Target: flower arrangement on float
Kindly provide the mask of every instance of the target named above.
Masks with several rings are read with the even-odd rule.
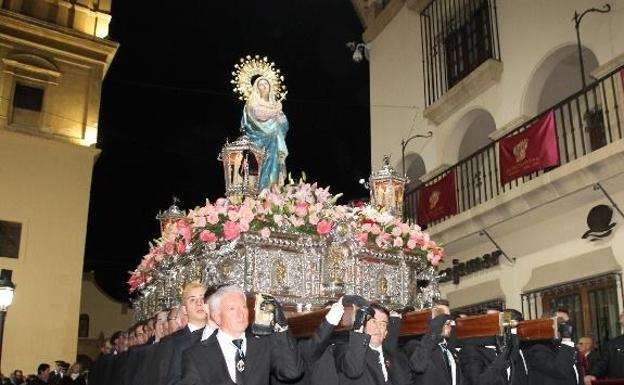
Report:
[[[351,227],[355,242],[362,247],[367,247],[388,253],[405,253],[426,258],[429,264],[437,266],[444,255],[442,247],[438,245],[418,225],[406,223],[386,212],[382,212],[371,206],[353,207],[335,204],[342,194],[332,195],[327,188],[320,187],[315,183],[306,183],[305,176],[297,182],[291,180],[286,185],[263,190],[257,198],[232,196],[228,198],[219,198],[213,203],[207,200],[204,206],[191,210],[186,217],[171,224],[160,238],[151,243],[149,252],[144,256],[136,269],[132,272],[128,283],[130,292],[135,291],[141,284],[150,282],[152,270],[166,259],[186,254],[192,243],[202,242],[206,244],[235,241],[242,233],[254,232],[267,239],[274,233],[298,234],[319,237],[328,237],[336,223],[348,223]]]

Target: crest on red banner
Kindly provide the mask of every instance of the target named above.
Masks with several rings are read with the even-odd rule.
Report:
[[[557,142],[554,111],[550,111],[532,125],[528,127],[523,131],[515,135],[503,138],[499,144],[500,174],[501,183],[505,184],[510,182],[517,178],[530,174],[533,172],[556,166],[560,164]]]
[[[419,195],[419,205],[418,222],[423,225],[444,217],[456,214],[457,210],[455,172],[452,171],[435,183],[423,188]]]

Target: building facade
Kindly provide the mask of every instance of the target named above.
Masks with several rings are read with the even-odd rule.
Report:
[[[456,309],[474,313],[496,304],[521,310],[531,319],[555,308],[568,308],[582,331],[603,340],[621,333],[616,314],[623,309],[621,271],[624,264],[624,217],[616,205],[624,206],[624,38],[618,30],[624,21],[624,5],[613,2],[608,13],[603,1],[422,0],[352,1],[366,28],[363,38],[369,51],[370,65],[371,142],[372,168],[378,169],[384,154],[390,154],[397,170],[406,172],[411,179],[405,199],[406,217],[426,227],[433,239],[445,245],[447,256],[442,269],[450,273],[441,290]],[[502,179],[501,145],[530,132],[546,116],[552,116],[553,147],[558,163],[510,180]],[[436,217],[422,215],[439,201],[422,198],[443,181],[452,184],[451,210]],[[605,12],[586,13],[579,24],[580,53],[573,16],[592,7]],[[431,131],[432,136],[413,138],[402,152],[402,141]],[[517,162],[525,153],[519,150]]]
[[[7,313],[2,350],[2,373],[21,368],[25,373],[34,373],[39,363],[59,360],[72,361],[76,359],[82,271],[92,170],[99,152],[96,147],[101,88],[103,80],[119,45],[107,39],[110,16],[110,1],[83,0],[73,1],[0,0],[0,186],[0,268],[13,270],[12,279],[16,286],[13,303]]]

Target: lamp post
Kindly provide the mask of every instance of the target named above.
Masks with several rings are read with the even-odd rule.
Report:
[[[580,68],[583,91],[586,87],[586,83],[584,69],[584,62],[582,54],[581,40],[580,35],[580,24],[582,20],[585,15],[592,12],[607,13],[611,11],[611,6],[607,2],[602,9],[595,8],[591,8],[584,11],[580,14],[575,10],[574,17],[575,26],[577,39],[577,45],[579,57]]]
[[[401,143],[402,149],[402,171],[404,176],[406,176],[405,159],[405,150],[408,143],[412,140],[416,138],[429,138],[433,136],[433,135],[432,131],[430,131],[426,134],[417,134],[410,137],[406,139],[402,139]]]
[[[6,313],[8,308],[12,303],[15,286],[11,280],[12,274],[12,270],[1,269],[0,272],[0,367],[1,369],[1,364],[3,341],[4,324],[5,320]]]

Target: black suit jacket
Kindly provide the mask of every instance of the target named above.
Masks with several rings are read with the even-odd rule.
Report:
[[[297,340],[297,349],[302,361],[304,368],[304,375],[300,378],[296,380],[286,381],[280,381],[274,376],[271,377],[271,384],[274,385],[286,384],[309,385],[313,384],[318,385],[338,385],[338,380],[333,355],[333,351],[327,351],[331,344],[331,337],[335,327],[324,318],[322,322],[311,337]]]
[[[130,384],[126,384],[126,373],[128,357],[129,354],[127,350],[116,355],[111,366],[109,377],[109,381],[104,384],[117,385],[132,385]]]
[[[427,333],[419,340],[410,341],[405,348],[409,355],[409,364],[415,376],[415,384],[420,385],[452,385],[452,379],[447,369],[446,362],[441,348],[436,342],[437,340],[431,334]],[[460,362],[454,349],[450,348],[449,350],[453,355],[456,365],[456,385],[463,385],[464,383]]]
[[[183,352],[192,346],[200,342],[204,329],[202,328],[190,333],[190,329],[186,328],[189,333],[184,334],[172,340],[172,354],[169,363],[170,365],[167,376],[167,381],[166,385],[175,385],[179,384],[182,378],[182,356]]]
[[[493,349],[481,346],[465,346],[460,351],[458,355],[463,375],[467,385],[507,385],[511,382],[515,385],[528,385],[528,375],[521,355],[515,348],[510,355],[509,360],[505,359]],[[512,377],[509,381],[507,371],[509,367]]]
[[[245,385],[265,385],[269,383],[271,374],[282,381],[295,380],[303,374],[303,366],[296,347],[296,343],[288,331],[261,337],[255,337],[250,333],[246,333],[245,376]],[[182,364],[182,385],[217,385],[232,384],[225,359],[215,333],[207,339],[189,348],[183,353]]]
[[[534,385],[578,385],[583,384],[583,373],[581,367],[576,363],[577,351],[575,348],[565,345],[560,345],[553,343],[547,344],[536,344],[526,351],[526,357],[529,368],[529,384]],[[578,380],[574,369],[575,367],[578,374]]]
[[[598,377],[616,378],[620,379],[624,378],[624,334],[609,341],[602,353],[602,359],[596,364],[594,375]]]
[[[187,326],[162,339],[159,343],[154,354],[154,366],[151,368],[156,372],[149,375],[152,379],[157,377],[157,381],[149,383],[149,385],[168,385],[178,383],[181,377],[181,357],[182,351],[180,347],[187,348],[201,339],[203,328],[191,333]]]
[[[133,346],[129,348],[128,353],[127,365],[125,383],[127,385],[140,385],[144,383],[143,380],[144,380],[142,371],[145,358],[147,351],[153,344],[153,340],[146,342],[146,344]]]
[[[407,358],[402,351],[382,348],[386,368],[388,376],[387,383],[384,378],[382,369],[379,362],[379,355],[369,347],[370,340],[370,336],[364,333],[350,332],[348,343],[336,344],[335,353],[336,367],[338,371],[339,381],[340,385],[382,385],[386,383],[394,385],[411,385],[411,374],[408,367]]]

